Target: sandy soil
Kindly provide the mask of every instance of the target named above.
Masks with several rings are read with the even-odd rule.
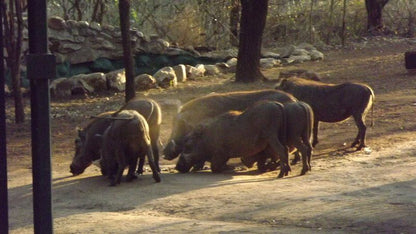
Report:
[[[101,176],[98,168],[92,165],[81,175],[73,177],[69,172],[69,165],[72,159],[77,126],[85,126],[88,116],[120,107],[123,100],[122,94],[108,94],[97,97],[77,98],[66,100],[53,100],[51,105],[52,131],[53,207],[55,233],[226,233],[403,233],[416,233],[416,106],[416,75],[409,74],[404,67],[403,52],[416,47],[416,43],[405,41],[374,40],[367,44],[360,44],[348,49],[327,51],[325,60],[265,70],[264,74],[270,78],[275,78],[281,69],[305,68],[314,70],[322,75],[325,82],[357,81],[366,83],[373,87],[376,94],[374,114],[375,126],[368,129],[367,142],[369,148],[365,151],[354,152],[347,148],[355,136],[357,130],[352,120],[334,124],[320,124],[320,143],[314,150],[311,173],[299,177],[301,165],[293,166],[290,176],[276,180],[277,171],[260,174],[254,169],[247,170],[236,160],[229,162],[237,168],[232,172],[213,174],[208,170],[185,174],[176,173],[173,169],[176,162],[161,160],[162,172],[162,183],[155,183],[148,172],[132,183],[122,182],[118,187],[108,187],[109,181]],[[30,124],[16,125],[12,123],[13,116],[12,101],[7,102],[8,169],[10,233],[33,233],[32,188],[30,146]],[[248,90],[272,87],[272,83],[236,84],[230,81],[231,75],[220,77],[211,77],[180,84],[178,88],[166,90],[152,90],[145,95],[158,101],[162,105],[163,117],[162,142],[166,142],[170,134],[172,118],[176,111],[177,105],[204,94],[237,90]]]

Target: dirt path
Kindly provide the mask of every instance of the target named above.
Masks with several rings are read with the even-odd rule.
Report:
[[[108,187],[109,181],[102,177],[97,167],[91,166],[81,175],[72,178],[68,169],[73,153],[73,141],[75,137],[75,127],[80,125],[87,116],[115,108],[122,100],[121,95],[52,102],[53,164],[53,200],[55,233],[217,233],[221,232],[280,233],[416,233],[416,115],[416,79],[403,71],[402,54],[408,47],[408,43],[399,43],[392,47],[378,49],[335,51],[328,52],[327,60],[317,63],[307,63],[290,67],[314,69],[324,75],[324,81],[335,82],[351,80],[369,83],[376,91],[375,127],[368,129],[368,143],[370,147],[367,151],[353,152],[346,148],[351,142],[357,131],[351,120],[335,124],[322,124],[319,133],[320,143],[314,151],[312,162],[312,172],[300,177],[300,165],[293,166],[291,175],[282,179],[276,179],[277,172],[258,174],[254,169],[246,170],[236,161],[231,162],[238,168],[233,172],[213,174],[208,170],[195,173],[181,174],[173,172],[175,161],[161,161],[163,171],[161,183],[155,183],[148,172],[132,183],[123,183],[117,187]],[[32,207],[29,124],[18,126],[8,123],[8,129],[10,233],[33,233]],[[219,77],[208,81],[190,82],[175,89],[160,91],[152,91],[147,95],[161,103],[164,116],[162,135],[163,143],[168,139],[176,104],[213,91],[218,92],[233,90],[265,88],[271,84],[257,84],[245,85],[233,84],[226,79]],[[277,73],[277,69],[264,71],[267,76],[272,77]],[[8,107],[8,119],[13,110]]]

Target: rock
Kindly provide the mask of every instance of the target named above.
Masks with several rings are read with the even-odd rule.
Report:
[[[63,97],[67,97],[71,96],[72,90],[76,85],[78,81],[76,79],[66,78],[59,78],[54,80],[53,80],[50,85],[50,92],[52,97],[58,97],[62,98]]]
[[[220,70],[222,73],[226,73],[229,72],[230,67],[227,63],[223,62],[221,63],[216,63],[216,65]]]
[[[169,46],[169,43],[166,41],[162,39],[156,39],[158,40],[154,40],[147,43],[144,48],[145,50],[145,52],[159,54],[163,54]]]
[[[272,52],[268,52],[270,51],[266,52],[262,52],[262,55],[260,55],[264,58],[270,58],[279,59],[281,58],[280,54]]]
[[[187,78],[186,66],[182,64],[178,64],[180,65],[173,66],[173,68],[175,72],[177,79],[178,82],[184,82],[188,79]]]
[[[260,60],[260,67],[268,69],[280,65],[280,60],[273,58],[263,58],[261,59]]]
[[[319,60],[323,60],[324,58],[324,54],[321,52],[317,50],[314,50],[310,51],[311,60],[314,61]]]
[[[206,70],[205,69],[203,66],[194,67],[189,65],[186,65],[187,74],[187,78],[191,80],[195,80],[196,78],[203,77],[205,73]]]
[[[293,60],[293,63],[302,63],[306,61],[310,61],[311,60],[311,56],[309,55],[300,55],[296,56],[290,56],[290,58],[288,58]]]
[[[218,66],[214,65],[204,65],[206,71],[205,74],[208,75],[217,75],[221,73],[221,71]]]
[[[125,90],[125,86],[126,80],[124,68],[119,70],[113,71],[106,74],[105,75],[108,89],[120,92]]]
[[[301,49],[297,48],[292,52],[291,56],[302,56],[309,55],[309,52],[305,49]]]
[[[303,49],[309,51],[316,50],[316,48],[312,45],[308,43],[304,42],[302,43],[301,43],[296,47],[299,49]]]
[[[177,78],[174,69],[171,67],[164,67],[156,72],[153,76],[155,79],[158,85],[159,86],[163,88],[176,87],[177,85]]]
[[[93,29],[97,31],[101,31],[101,25],[99,23],[95,22],[91,22],[90,27],[92,29]]]
[[[65,30],[67,28],[67,24],[66,24],[65,20],[60,17],[56,16],[55,16],[48,19],[48,27],[55,30],[62,31],[60,30]]]
[[[157,87],[157,83],[156,79],[152,76],[148,74],[143,74],[139,75],[134,78],[135,88],[136,90],[141,91],[152,89]]]
[[[107,73],[111,71],[115,70],[113,66],[111,61],[109,59],[103,58],[99,58],[95,60],[94,61],[93,63],[90,67],[92,71],[97,72],[102,72]]]
[[[238,49],[236,48],[230,48],[232,49],[224,50],[219,50],[211,51],[204,53],[201,54],[201,56],[209,57],[212,58],[220,60],[224,60],[223,61],[227,59],[234,58],[238,56]]]
[[[282,58],[286,58],[290,56],[296,48],[295,46],[291,45],[290,46],[279,48],[278,49],[278,53]]]
[[[75,78],[79,80],[79,81],[86,90],[90,93],[94,93],[101,92],[107,90],[107,85],[106,76],[105,74],[100,72],[96,72],[96,73],[85,74],[81,74],[74,77],[72,78]]]
[[[237,63],[237,58],[232,58],[228,60],[227,59],[226,64],[227,64],[229,68],[229,72],[231,72],[232,73],[236,71]]]

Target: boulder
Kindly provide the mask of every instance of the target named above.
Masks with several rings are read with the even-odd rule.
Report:
[[[101,92],[107,90],[107,84],[106,77],[104,73],[96,72],[98,73],[82,74],[78,75],[74,77],[72,77],[72,79],[76,79],[81,83],[85,90],[86,90],[90,93],[94,93]]]
[[[317,50],[314,50],[310,51],[311,60],[315,61],[318,60],[323,60],[324,58],[324,54],[321,52]]]
[[[204,66],[206,71],[205,74],[208,75],[216,75],[221,73],[221,71],[219,67],[215,65],[206,65]]]
[[[106,74],[105,75],[106,80],[108,89],[120,92],[125,90],[125,86],[126,80],[124,68],[119,70],[113,71]]]
[[[282,58],[286,58],[290,56],[296,48],[295,46],[291,45],[290,46],[282,47],[283,48],[278,48],[278,53]]]
[[[141,91],[152,89],[157,87],[157,83],[155,78],[152,76],[148,74],[143,74],[139,75],[134,78],[135,88],[136,90]]]
[[[60,17],[56,16],[55,16],[48,19],[48,27],[55,30],[62,31],[60,30],[65,30],[67,28],[67,24],[66,24],[65,20]]]
[[[177,85],[177,78],[174,69],[171,67],[164,67],[157,71],[153,76],[155,79],[157,83],[157,85],[163,88],[176,87]]]
[[[177,79],[178,82],[184,82],[188,79],[187,78],[186,66],[182,64],[178,64],[180,65],[173,66],[173,68],[175,72]]]
[[[272,68],[276,66],[280,65],[280,60],[273,58],[263,58],[261,59],[260,60],[260,67],[267,69]]]
[[[293,60],[293,63],[302,63],[308,61],[312,60],[311,59],[311,56],[309,55],[292,55],[294,56],[290,56],[289,59]]]
[[[281,58],[280,54],[268,51],[266,52],[262,52],[261,56],[264,58],[270,58],[279,59]]]
[[[309,52],[305,49],[296,48],[292,53],[291,56],[302,56],[309,55]]]
[[[195,80],[196,78],[203,77],[205,73],[206,70],[205,69],[203,66],[193,67],[195,66],[186,65],[187,77],[190,80]]]
[[[303,49],[309,51],[316,50],[316,48],[312,45],[308,43],[304,42],[302,43],[301,43],[296,47],[299,49]]]
[[[99,58],[95,60],[94,61],[93,63],[90,67],[92,71],[97,72],[102,72],[107,73],[111,71],[115,70],[113,66],[111,61],[109,59],[103,58]]]
[[[66,78],[60,78],[53,80],[50,84],[50,92],[52,97],[57,97],[61,98],[63,97],[67,97],[71,96],[72,92],[72,89],[76,86],[78,82],[76,79]]]

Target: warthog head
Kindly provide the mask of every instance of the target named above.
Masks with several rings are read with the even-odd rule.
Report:
[[[183,151],[184,147],[185,135],[192,131],[192,127],[179,117],[177,117],[174,121],[172,132],[170,139],[171,139],[164,149],[163,151],[164,155],[164,159],[171,160],[172,160],[179,156],[179,154]]]
[[[99,159],[99,152],[93,149],[91,149],[91,145],[87,145],[86,132],[82,130],[78,130],[78,136],[75,140],[75,154],[72,162],[70,166],[70,171],[74,176],[83,173],[86,168],[91,165],[93,161]]]
[[[200,126],[186,136],[184,141],[183,150],[180,155],[175,169],[183,173],[189,172],[192,166],[201,162],[205,162],[208,158],[206,154],[205,145],[203,141],[203,128],[204,127]]]

